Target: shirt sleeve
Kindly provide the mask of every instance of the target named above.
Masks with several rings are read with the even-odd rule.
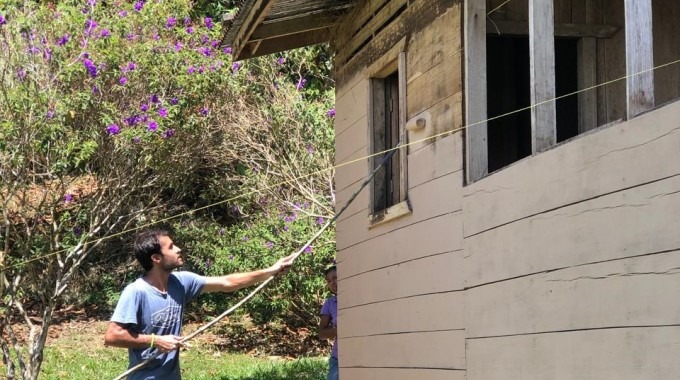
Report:
[[[320,315],[332,315],[331,310],[331,304],[330,299],[326,299],[321,309]]]
[[[206,277],[190,272],[184,271],[173,273],[179,280],[182,284],[184,288],[187,302],[201,294],[201,293],[206,282]]]
[[[141,295],[132,285],[128,285],[123,291],[110,321],[122,324],[131,324],[135,326],[139,324],[138,318],[138,314],[141,304]]]

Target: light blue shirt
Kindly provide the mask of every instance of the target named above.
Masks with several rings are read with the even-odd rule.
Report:
[[[169,276],[167,293],[162,293],[141,278],[126,287],[122,294],[110,321],[125,325],[130,330],[141,334],[170,335],[180,336],[181,332],[183,311],[186,304],[193,298],[200,294],[206,281],[205,277],[189,272],[174,272]],[[142,368],[129,376],[128,380],[180,380],[179,351],[175,350],[171,352],[160,355]],[[130,368],[134,367],[154,354],[157,348],[128,349]]]

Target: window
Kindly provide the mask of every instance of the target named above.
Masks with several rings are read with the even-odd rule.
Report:
[[[405,104],[405,53],[401,52],[398,58],[375,74],[370,81],[370,129],[371,153],[386,152],[371,158],[371,170],[376,170],[383,160],[401,141],[405,142],[406,136],[404,132],[406,115]],[[406,161],[407,149],[397,149],[391,159],[381,168],[376,172],[371,185],[371,219],[372,223],[384,221],[391,214],[390,210],[399,205],[406,200]]]
[[[654,90],[652,73],[651,0],[616,0],[607,8],[597,1],[584,6],[575,7],[572,0],[516,0],[503,2],[494,0],[466,0],[464,5],[466,165],[467,184],[473,182],[520,159],[546,150],[561,142],[602,125],[633,117],[654,107]],[[607,85],[594,90],[595,85],[603,83]]]

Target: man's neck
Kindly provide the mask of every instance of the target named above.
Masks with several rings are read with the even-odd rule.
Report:
[[[146,282],[155,288],[159,291],[163,293],[167,292],[169,276],[171,272],[163,269],[159,267],[153,267],[143,278]]]

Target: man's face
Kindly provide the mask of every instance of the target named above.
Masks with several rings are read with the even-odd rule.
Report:
[[[184,265],[183,257],[182,257],[180,248],[174,244],[171,238],[167,236],[162,236],[158,239],[161,246],[161,264],[165,270],[173,270],[180,267]]]
[[[326,282],[328,287],[333,294],[337,294],[337,272],[334,270],[326,274]]]

